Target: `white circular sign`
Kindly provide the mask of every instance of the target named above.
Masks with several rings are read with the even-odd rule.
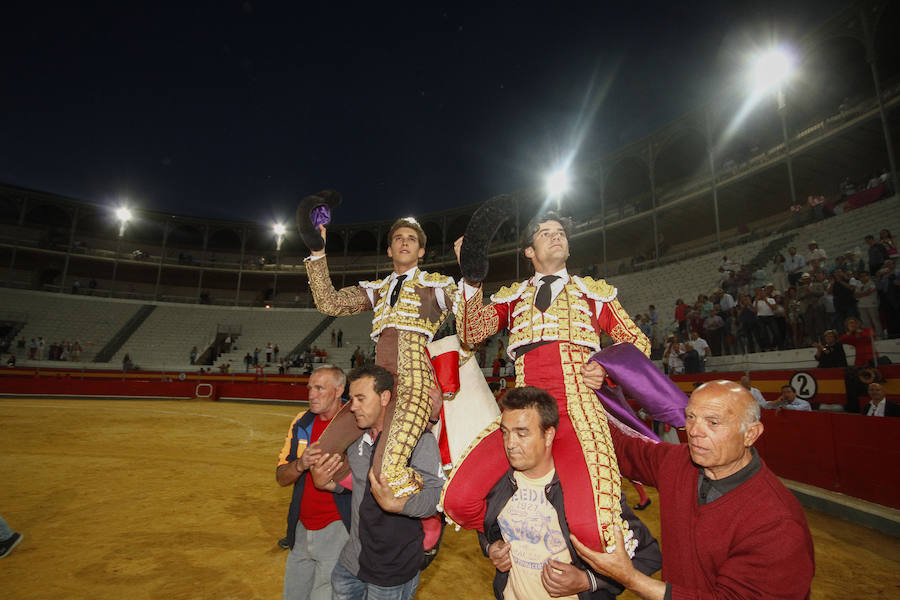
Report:
[[[817,382],[811,373],[802,371],[794,373],[790,380],[790,385],[798,398],[809,401],[810,399],[814,398],[817,392]]]

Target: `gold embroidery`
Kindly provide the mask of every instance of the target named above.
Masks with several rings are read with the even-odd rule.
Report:
[[[481,342],[499,331],[499,316],[495,308],[491,305],[483,306],[483,291],[480,286],[473,297],[468,300],[459,299],[455,304],[454,310],[456,314],[457,332],[462,342],[472,346]],[[463,296],[461,290],[457,296]]]
[[[600,350],[600,340],[591,319],[591,307],[578,286],[570,281],[563,289],[544,314],[533,306],[532,299],[536,288],[530,285],[520,295],[520,301],[516,308],[517,313],[513,318],[508,347],[510,354],[513,356],[515,348],[541,340],[556,341],[568,341],[585,347],[593,351]],[[521,311],[522,303],[526,303],[527,308]]]
[[[361,313],[371,308],[368,298],[363,290],[357,286],[350,286],[336,291],[331,281],[326,258],[319,259],[305,262],[311,290],[318,311],[331,316],[346,316]]]
[[[456,290],[451,279],[442,275],[419,271],[403,283],[396,304],[392,307],[388,301],[388,293],[391,282],[389,278],[376,282],[361,282],[364,287],[379,290],[375,303],[371,337],[375,341],[383,330],[392,327],[404,331],[416,332],[427,337],[426,343],[432,339],[449,311],[442,311],[436,314],[437,319],[433,320],[427,316],[428,311],[421,311],[422,299],[417,290],[423,287],[442,287],[449,304]],[[422,284],[422,280],[432,283],[437,282],[441,285]]]
[[[627,525],[623,525],[620,506],[621,479],[605,413],[594,392],[585,386],[581,380],[580,369],[592,353],[583,347],[565,343],[559,345],[561,366],[566,392],[566,409],[582,451],[591,481],[595,508],[601,539],[608,545],[614,542],[613,525],[619,524],[627,535]]]
[[[613,327],[609,334],[611,338],[617,342],[630,342],[649,358],[651,350],[651,345],[649,340],[646,336],[636,325],[616,298],[605,305],[604,309],[611,310],[617,325]]]
[[[414,332],[398,331],[398,352],[396,392],[396,403],[392,420],[388,429],[381,469],[397,498],[417,493],[422,487],[422,478],[409,464],[412,453],[428,422],[432,407],[427,391],[433,385],[433,381],[425,347],[426,341],[423,335]]]

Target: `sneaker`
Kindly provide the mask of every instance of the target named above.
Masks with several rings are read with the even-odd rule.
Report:
[[[23,536],[18,533],[13,533],[13,535],[0,543],[0,558],[2,558],[9,554],[22,540]]]
[[[290,548],[287,536],[278,541],[278,546],[284,549],[290,549]]]

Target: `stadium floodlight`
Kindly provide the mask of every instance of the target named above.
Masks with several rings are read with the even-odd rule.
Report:
[[[546,179],[546,188],[549,195],[556,197],[563,195],[569,190],[568,172],[564,169],[559,169],[549,174]]]
[[[130,209],[125,206],[121,206],[116,210],[115,214],[120,224],[119,233],[119,237],[123,237],[127,223],[131,220],[132,216]]]
[[[763,95],[775,89],[779,97],[779,109],[783,101],[782,87],[793,75],[795,58],[791,52],[782,47],[775,47],[761,53],[754,59],[750,74],[753,92],[758,95]]]
[[[281,246],[283,240],[286,233],[286,226],[282,223],[277,223],[273,225],[273,232],[275,233],[277,242],[276,246],[276,250],[280,251]]]
[[[780,118],[782,131],[782,138],[785,154],[790,190],[791,206],[797,205],[797,199],[792,167],[792,159],[790,150],[786,116],[787,108],[784,87],[785,83],[790,79],[794,71],[795,58],[793,52],[783,47],[773,47],[756,56],[750,71],[750,75],[753,87],[750,105],[774,90],[776,99],[777,110]]]

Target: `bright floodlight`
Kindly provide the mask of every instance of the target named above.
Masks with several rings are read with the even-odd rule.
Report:
[[[754,89],[757,93],[764,93],[783,84],[792,74],[794,63],[793,55],[781,48],[773,48],[758,56],[754,62],[752,72],[752,82]]]
[[[123,206],[117,209],[115,214],[117,218],[120,222],[124,223],[130,220],[132,216],[131,212],[128,208]]]
[[[559,196],[565,193],[569,189],[568,174],[565,169],[560,169],[550,174],[546,180],[546,185],[548,193],[552,196]]]
[[[278,223],[273,226],[273,229],[274,233],[278,236],[284,236],[286,232],[286,228],[284,224],[282,223]]]

